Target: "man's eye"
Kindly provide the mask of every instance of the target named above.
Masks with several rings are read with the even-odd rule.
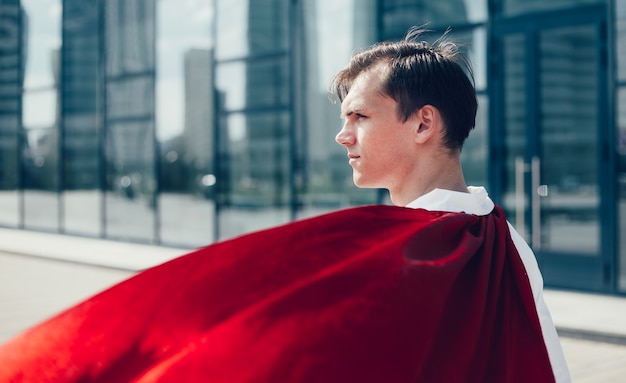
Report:
[[[355,116],[359,119],[366,118],[366,116],[362,114],[358,113],[356,113]]]

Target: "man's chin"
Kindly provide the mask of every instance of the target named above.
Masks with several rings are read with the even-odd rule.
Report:
[[[353,182],[356,187],[361,188],[367,189],[372,188],[377,188],[380,187],[376,185],[371,182],[366,182],[368,181],[360,177],[354,176],[353,178]]]

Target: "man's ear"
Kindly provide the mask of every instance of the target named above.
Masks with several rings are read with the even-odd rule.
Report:
[[[434,137],[438,130],[441,123],[439,113],[437,109],[430,105],[425,105],[414,115],[416,126],[415,139],[417,143],[424,143]]]

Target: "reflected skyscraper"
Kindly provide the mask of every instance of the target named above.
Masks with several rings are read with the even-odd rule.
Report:
[[[290,135],[294,126],[291,111],[293,100],[290,96],[290,87],[292,79],[290,51],[294,47],[289,44],[290,32],[290,25],[288,21],[289,4],[282,0],[249,2],[247,37],[249,59],[245,61],[246,69],[246,132],[247,150],[241,159],[247,171],[239,174],[240,193],[259,196],[259,192],[272,198],[261,203],[285,208],[289,201],[288,188],[290,161]]]
[[[98,9],[98,0],[65,0],[63,8],[63,34],[64,38],[62,47],[60,93],[61,98],[61,122],[63,154],[63,178],[64,188],[68,190],[93,190],[100,187],[101,168],[99,151],[100,143],[100,132],[102,121],[101,92],[103,88],[100,75],[100,55],[101,28]]]
[[[154,0],[135,0],[122,2],[110,0],[105,2],[105,105],[107,148],[106,154],[111,178],[109,182],[132,174],[141,176],[135,179],[147,187],[154,176],[153,166],[154,162],[153,138],[154,134],[155,108],[154,96],[155,92],[155,44],[154,25],[155,21]],[[152,192],[146,188],[145,193]]]
[[[106,180],[106,188],[113,192],[107,202],[107,214],[109,218],[106,231],[110,235],[124,238],[133,237],[151,241],[155,238],[154,217],[154,205],[156,189],[155,110],[155,94],[156,46],[155,25],[156,19],[155,0],[131,0],[122,2],[115,0],[104,0],[104,102]],[[131,203],[136,198],[141,204]],[[131,208],[133,213],[129,214]]]
[[[214,106],[212,72],[212,51],[208,49],[193,49],[186,52],[184,59],[185,98],[184,109],[184,130],[183,134],[184,150],[182,157],[188,169],[192,169],[191,182],[195,184],[202,182],[200,178],[213,171],[214,147]]]
[[[26,56],[28,40],[28,17],[21,6],[19,0],[9,0],[0,2],[0,190],[15,190],[20,183],[18,168],[18,158],[19,136],[22,125],[21,109],[22,111],[21,95],[24,82],[24,76],[27,57]]]

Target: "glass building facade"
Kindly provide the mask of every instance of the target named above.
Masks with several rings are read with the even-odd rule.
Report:
[[[344,149],[333,141],[340,128],[339,105],[329,100],[327,88],[332,75],[346,64],[354,51],[375,42],[401,38],[411,26],[426,26],[433,40],[448,29],[473,63],[479,106],[476,128],[463,150],[462,158],[468,184],[486,185],[493,199],[505,208],[510,221],[535,249],[547,285],[613,293],[626,293],[626,0],[185,0],[0,0],[0,226],[4,227],[179,247],[193,248],[245,233],[351,206],[389,202],[385,191],[354,188]]]

